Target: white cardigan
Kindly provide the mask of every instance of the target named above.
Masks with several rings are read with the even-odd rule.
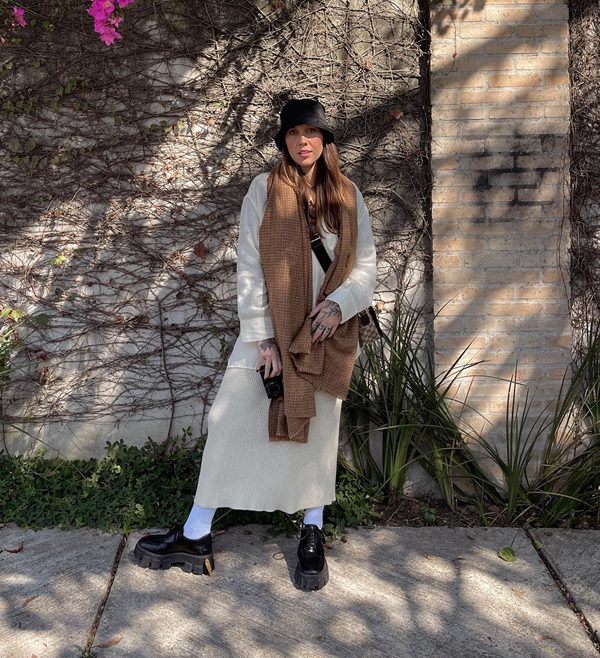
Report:
[[[237,259],[237,298],[240,332],[228,362],[228,367],[256,368],[258,357],[257,342],[274,336],[269,309],[268,299],[259,252],[259,230],[264,214],[267,197],[267,185],[268,173],[262,173],[253,180],[242,204]],[[376,283],[376,255],[369,215],[361,193],[356,187],[358,229],[356,262],[350,276],[326,298],[338,303],[341,309],[343,323],[371,304]],[[316,257],[312,252],[313,307],[324,278],[324,272]],[[338,235],[326,232],[323,241],[327,251],[333,259]]]

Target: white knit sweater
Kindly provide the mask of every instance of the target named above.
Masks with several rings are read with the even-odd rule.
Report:
[[[262,173],[254,179],[242,203],[237,260],[237,297],[240,332],[227,366],[255,369],[258,357],[257,342],[274,336],[269,309],[268,298],[259,253],[259,231],[266,203],[268,173]],[[356,187],[358,229],[356,263],[349,278],[326,298],[340,304],[343,323],[371,304],[376,282],[376,255],[369,215],[361,193]],[[315,302],[324,276],[322,268],[313,252],[312,256],[313,276],[313,306]],[[337,238],[335,234],[327,232],[322,240],[328,253],[333,259]]]

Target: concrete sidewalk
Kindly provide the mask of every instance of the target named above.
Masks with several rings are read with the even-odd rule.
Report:
[[[8,526],[0,530],[0,658],[71,658],[94,655],[100,658],[239,658],[385,658],[517,658],[521,657],[598,658],[599,652],[589,633],[600,629],[600,531],[536,530],[532,537],[542,556],[524,531],[510,528],[382,528],[349,531],[346,542],[336,542],[327,553],[331,581],[322,591],[306,593],[295,590],[292,580],[297,542],[294,538],[270,537],[261,525],[235,527],[215,537],[215,570],[211,576],[193,576],[175,568],[165,571],[143,570],[132,562],[131,553],[140,533],[124,538],[87,529],[65,532],[53,529],[34,532]],[[508,564],[497,557],[498,550],[513,543],[518,561]]]

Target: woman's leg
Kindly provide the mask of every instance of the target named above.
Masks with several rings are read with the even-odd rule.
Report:
[[[320,530],[323,526],[323,520],[324,506],[319,506],[321,507],[307,508],[305,510],[304,521],[304,525],[316,525]]]
[[[210,533],[213,518],[217,508],[210,508],[204,507],[194,504],[184,525],[183,530],[184,536],[189,539],[194,540],[198,539]]]

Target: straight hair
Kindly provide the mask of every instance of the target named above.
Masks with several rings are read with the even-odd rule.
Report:
[[[322,238],[321,229],[322,225],[330,232],[339,234],[341,209],[344,203],[344,198],[342,184],[342,177],[337,150],[334,143],[330,142],[324,145],[322,154],[316,162],[316,173],[313,187],[315,199],[315,212],[318,220],[317,229]],[[303,207],[308,211],[308,201],[310,189],[299,166],[291,157],[286,145],[284,145],[281,160],[276,167],[276,175],[295,190]]]

